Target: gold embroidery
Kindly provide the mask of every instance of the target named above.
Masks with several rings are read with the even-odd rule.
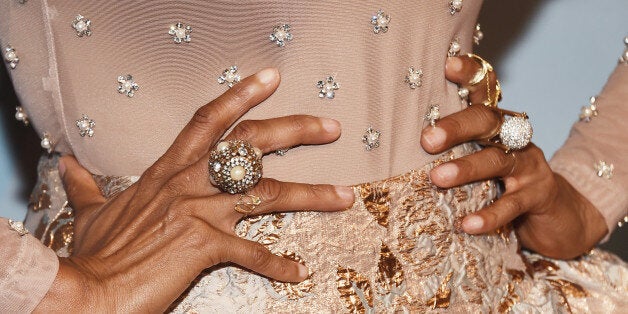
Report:
[[[532,267],[535,272],[544,271],[548,273],[553,273],[558,270],[560,269],[557,265],[549,261],[542,259],[541,259],[532,263]]]
[[[558,290],[564,295],[577,298],[583,298],[588,296],[588,294],[583,287],[575,283],[562,279],[548,279],[551,285]]]
[[[387,187],[379,186],[374,186],[370,184],[365,184],[358,186],[359,193],[368,212],[372,214],[375,217],[378,224],[384,227],[388,227],[388,219],[390,206],[389,191]]]
[[[56,253],[68,256],[72,254],[73,248],[73,235],[74,231],[73,220],[74,216],[71,208],[64,206],[58,213],[54,219],[48,225],[44,232],[43,244],[54,250]]]
[[[512,283],[508,283],[507,286],[507,292],[505,296],[503,298],[497,310],[500,313],[507,313],[511,311],[512,307],[520,301],[520,300],[519,296],[515,293],[514,288],[514,284]]]
[[[310,293],[315,285],[312,279],[312,273],[310,273],[307,278],[303,281],[299,283],[289,283],[270,280],[270,283],[273,288],[278,294],[283,296],[290,300],[295,300],[303,297]],[[297,255],[293,252],[288,251],[278,254],[283,257],[294,261],[300,263],[304,264],[302,259]]]
[[[401,286],[404,280],[404,273],[401,264],[386,245],[382,243],[380,253],[380,258],[378,264],[377,283],[385,292],[381,294],[389,294],[393,289]]]
[[[50,209],[52,204],[51,199],[49,193],[49,188],[47,184],[43,183],[39,186],[39,190],[32,193],[29,206],[35,213],[43,209]]]
[[[514,269],[506,269],[506,273],[510,276],[513,281],[513,282],[518,283],[522,282],[524,278],[525,274],[523,271]]]
[[[341,299],[345,301],[346,308],[352,313],[365,313],[373,308],[373,297],[370,283],[367,278],[363,275],[350,268],[345,268],[337,265],[337,274],[336,278],[337,282],[337,288],[340,294]]]
[[[440,287],[434,296],[426,302],[426,305],[429,306],[433,309],[438,308],[448,308],[450,303],[451,289],[447,286],[454,272],[450,272],[445,278],[441,284]]]

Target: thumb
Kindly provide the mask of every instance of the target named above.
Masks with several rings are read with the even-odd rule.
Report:
[[[87,210],[96,206],[101,206],[106,200],[94,180],[91,173],[81,166],[75,158],[74,156],[68,155],[60,158],[58,168],[70,206],[79,213]]]

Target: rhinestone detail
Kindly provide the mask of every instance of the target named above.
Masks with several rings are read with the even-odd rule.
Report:
[[[423,73],[421,69],[416,69],[413,67],[409,67],[408,72],[408,73],[405,78],[405,82],[408,83],[410,88],[412,89],[416,89],[416,88],[421,86],[422,84],[422,79]]]
[[[388,30],[389,25],[390,21],[390,16],[380,9],[378,12],[371,17],[371,23],[373,26],[373,32],[376,34],[382,33],[386,33]]]
[[[611,179],[613,176],[614,166],[612,163],[608,165],[605,161],[599,160],[594,166],[594,168],[598,177],[601,177],[607,179]]]
[[[625,50],[622,55],[619,59],[619,63],[623,63],[624,65],[628,65],[628,37],[627,35],[624,39],[624,43],[626,47]]]
[[[17,65],[19,62],[19,58],[15,49],[10,45],[8,45],[5,49],[4,57],[6,62],[8,63],[11,69],[15,69]]]
[[[480,23],[476,24],[475,29],[473,35],[473,40],[475,44],[475,45],[479,45],[481,40],[484,38],[484,33],[482,32],[480,24],[478,24]]]
[[[20,236],[23,236],[29,233],[29,231],[25,228],[24,224],[20,221],[16,221],[9,219],[8,222],[10,228],[17,232]]]
[[[429,107],[427,112],[424,117],[424,120],[429,122],[432,127],[435,127],[436,121],[441,118],[440,117],[440,107],[438,104],[434,104]]]
[[[451,0],[449,6],[450,14],[453,15],[462,10],[463,4],[463,0]]]
[[[28,116],[21,106],[17,106],[16,108],[15,119],[22,122],[26,125],[30,124],[29,123]]]
[[[377,130],[374,130],[370,125],[365,132],[365,133],[362,138],[362,141],[365,145],[366,151],[370,151],[380,146],[380,138],[381,132]]]
[[[454,57],[459,55],[461,50],[461,46],[458,38],[455,38],[450,44],[448,52],[448,56],[450,57]]]
[[[90,36],[91,34],[91,20],[90,20],[79,14],[78,14],[72,22],[71,25],[77,33],[77,37]]]
[[[129,97],[133,97],[135,93],[135,91],[139,90],[139,86],[133,79],[132,75],[128,74],[126,76],[120,75],[122,76],[118,76],[117,80],[119,84],[118,87],[118,92],[121,94],[125,94]]]
[[[335,96],[335,91],[339,89],[340,87],[339,83],[335,82],[335,80],[333,76],[329,76],[324,80],[318,81],[316,85],[319,90],[318,97],[320,98],[324,98],[333,99]]]
[[[40,143],[41,147],[47,151],[50,154],[53,150],[54,145],[51,138],[50,134],[46,132],[44,132],[42,139]]]
[[[187,42],[188,44],[191,40],[191,36],[190,34],[192,31],[192,29],[190,25],[185,26],[180,22],[178,23],[170,26],[168,33],[169,34],[173,37],[174,42],[178,44],[182,42]]]
[[[588,106],[584,106],[581,108],[581,112],[579,116],[580,120],[580,121],[589,122],[593,119],[591,118],[598,116],[598,112],[596,104],[595,106],[596,99],[595,95],[589,99],[590,104]]]
[[[280,47],[284,47],[287,41],[292,41],[293,37],[290,31],[291,30],[291,26],[287,24],[282,24],[274,27],[272,32],[269,36],[270,41],[276,43],[276,45]]]
[[[91,119],[86,115],[83,115],[81,119],[77,120],[76,121],[76,125],[79,131],[80,136],[83,137],[87,136],[89,137],[93,137],[94,133],[95,121]]]
[[[237,73],[239,69],[235,65],[228,68],[223,71],[221,76],[219,76],[218,81],[219,84],[224,84],[226,83],[229,88],[234,87],[232,86],[240,82],[241,78],[239,74]]]

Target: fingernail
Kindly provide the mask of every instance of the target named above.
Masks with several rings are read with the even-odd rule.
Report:
[[[462,224],[463,230],[468,233],[474,233],[480,230],[484,224],[483,220],[480,216],[476,215],[468,215],[464,220]]]
[[[423,135],[425,142],[431,147],[429,148],[435,149],[441,146],[444,142],[446,138],[446,133],[442,128],[438,127],[430,127],[426,129],[425,129],[423,133]]]
[[[343,186],[335,186],[336,193],[344,200],[353,202],[354,200],[355,195],[353,189],[354,188]]]
[[[340,128],[340,123],[337,121],[332,119],[326,118],[321,118],[322,123],[322,127],[329,133],[337,133]]]
[[[298,274],[300,278],[305,279],[306,279],[309,274],[309,270],[308,269],[305,265],[298,263],[297,262],[298,266]]]
[[[66,170],[66,166],[63,160],[64,159],[59,159],[58,162],[58,169],[59,175],[62,179]]]
[[[463,70],[462,69],[463,63],[461,59],[457,57],[448,57],[446,63],[446,70],[459,71]]]
[[[452,163],[445,163],[435,168],[432,172],[432,178],[437,177],[437,180],[442,181],[449,182],[454,180],[458,174],[459,171],[458,166]]]
[[[272,82],[276,77],[278,73],[278,71],[274,68],[267,68],[257,73],[256,75],[261,83],[266,84],[268,84]]]

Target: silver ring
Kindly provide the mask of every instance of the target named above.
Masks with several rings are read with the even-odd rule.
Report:
[[[530,122],[529,122],[527,114],[523,113],[522,114],[516,115],[509,118],[505,118],[500,128],[499,135],[499,140],[507,149],[507,151],[519,150],[525,148],[530,142],[533,134],[533,130]]]
[[[261,178],[263,170],[262,163],[262,152],[259,148],[253,147],[250,143],[240,140],[231,140],[218,143],[211,152],[208,164],[211,182],[218,187],[224,192],[235,194],[245,193],[254,187]]]

